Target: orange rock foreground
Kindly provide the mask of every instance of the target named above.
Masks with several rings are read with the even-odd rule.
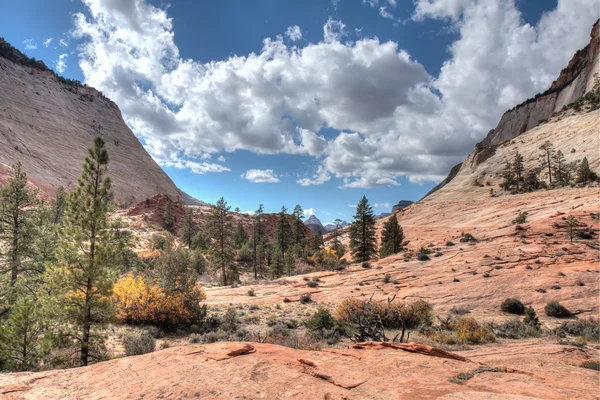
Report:
[[[13,374],[0,376],[0,398],[7,399],[181,399],[187,398],[236,399],[466,399],[598,399],[599,373],[576,366],[588,357],[576,347],[529,341],[507,346],[489,345],[456,354],[417,344],[363,343],[346,350],[304,351],[269,344],[232,342],[176,347],[136,357],[124,358],[80,368],[36,373]]]

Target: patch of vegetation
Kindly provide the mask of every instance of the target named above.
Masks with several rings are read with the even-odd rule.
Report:
[[[501,310],[504,312],[512,314],[520,315],[524,314],[525,310],[525,307],[521,301],[517,299],[511,298],[506,298],[501,305]]]
[[[592,317],[588,319],[583,319],[565,322],[555,329],[554,332],[557,336],[562,337],[573,336],[580,337],[588,341],[600,342],[600,322]]]
[[[148,331],[144,330],[137,330],[133,331],[127,332],[122,336],[122,342],[127,356],[132,356],[144,354],[149,353],[154,351],[155,349],[156,342],[154,338]]]
[[[449,380],[450,382],[458,384],[462,384],[466,381],[472,379],[475,375],[487,372],[506,372],[498,368],[483,366],[469,372],[463,373],[459,373],[456,377]]]
[[[300,296],[300,303],[303,304],[307,304],[312,302],[312,295],[309,293],[305,293]]]
[[[520,211],[517,216],[512,222],[514,224],[523,224],[527,222],[528,212],[526,211]]]
[[[463,232],[461,235],[460,242],[472,242],[476,241],[475,237],[472,234]]]
[[[253,288],[249,289],[247,292],[248,296],[252,297],[256,296],[255,292]]]
[[[600,371],[600,360],[587,360],[583,362],[580,365],[581,368],[592,369],[590,370]]]
[[[571,316],[572,314],[569,310],[558,302],[556,301],[550,301],[544,308],[546,315],[557,318],[566,318]]]
[[[542,335],[541,329],[537,328],[537,329],[531,324],[527,324],[515,318],[500,324],[491,323],[489,327],[496,336],[502,338],[512,339],[516,339],[530,337],[538,337]]]

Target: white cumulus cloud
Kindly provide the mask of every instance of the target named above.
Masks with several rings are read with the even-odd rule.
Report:
[[[250,169],[241,175],[241,177],[255,183],[276,183],[281,181],[277,176],[272,169],[267,169],[263,170],[257,169]]]
[[[302,37],[302,33],[300,27],[297,25],[293,26],[288,27],[285,34],[290,40],[295,41],[300,40]]]
[[[165,167],[170,167],[178,169],[186,169],[190,170],[193,174],[202,174],[214,172],[223,172],[230,171],[230,169],[221,165],[213,163],[204,162],[200,163],[192,161],[186,160],[179,160],[175,161],[161,161],[160,164]]]

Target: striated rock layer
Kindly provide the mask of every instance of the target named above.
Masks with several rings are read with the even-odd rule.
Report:
[[[69,190],[74,188],[81,171],[83,160],[96,135],[105,138],[111,159],[109,171],[116,200],[130,204],[141,201],[157,193],[166,194],[175,199],[180,197],[180,192],[164,171],[157,165],[125,123],[117,105],[92,88],[61,82],[52,71],[16,63],[0,56],[0,184],[11,174],[10,166],[21,160],[32,183],[42,190],[42,194],[51,195],[57,187],[62,186]],[[3,40],[1,45],[8,46]]]

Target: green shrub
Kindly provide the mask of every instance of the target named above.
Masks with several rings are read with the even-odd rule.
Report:
[[[336,322],[329,310],[322,308],[318,308],[320,309],[316,312],[307,320],[306,325],[308,329],[312,330],[331,329],[335,326]]]
[[[144,354],[152,352],[155,350],[156,341],[148,331],[144,330],[137,330],[125,333],[122,338],[122,342],[127,356],[132,356]]]
[[[523,338],[528,337],[539,337],[541,334],[541,330],[537,328],[530,324],[527,324],[516,318],[505,322],[501,324],[496,324],[492,323],[489,327],[495,335],[502,338],[515,339]]]
[[[431,325],[433,321],[433,312],[432,308],[427,302],[420,300],[410,304],[401,302],[370,302],[361,299],[351,298],[343,301],[339,304],[336,310],[336,315],[339,320],[351,323],[356,323],[361,320],[368,318],[371,310],[378,315],[384,327],[390,329],[399,329],[403,327],[407,329],[415,329],[419,327]]]
[[[234,308],[229,308],[223,317],[221,324],[221,328],[226,332],[235,332],[238,328],[239,324],[239,320],[237,312]]]
[[[593,370],[600,371],[600,360],[589,360],[582,362],[580,365],[580,367]]]
[[[369,263],[365,261],[365,263],[364,261],[361,265],[361,267],[367,269],[371,268],[371,267],[370,263]]]
[[[288,298],[286,296],[283,300],[284,303],[289,303],[292,301]]]
[[[300,296],[300,303],[303,304],[307,304],[312,302],[312,297],[310,293],[305,293]]]
[[[469,233],[465,233],[463,232],[460,239],[460,242],[467,242],[476,241],[475,237],[471,234]]]
[[[524,314],[525,310],[525,308],[523,304],[520,300],[512,298],[506,298],[501,305],[501,310],[504,312],[512,314],[520,315]]]
[[[196,333],[189,335],[189,343],[195,344],[200,343],[202,343],[202,335]]]
[[[541,330],[541,324],[534,309],[530,306],[525,309],[525,316],[523,320],[523,323],[537,330]]]
[[[446,244],[447,247],[455,246],[455,243],[451,241],[447,241]]]
[[[390,283],[391,281],[391,275],[390,273],[386,273],[384,277],[384,283]]]
[[[514,224],[523,224],[527,222],[527,220],[528,212],[524,211],[520,212],[519,212],[518,216],[511,222]]]
[[[585,340],[599,342],[600,340],[600,324],[598,320],[590,317],[589,319],[574,320],[565,322],[555,329],[556,334],[561,337],[565,337],[568,335],[581,337]]]
[[[545,310],[546,315],[557,318],[564,318],[568,317],[572,315],[570,311],[558,302],[557,301],[553,301],[546,304],[544,311]]]
[[[314,280],[309,281],[307,284],[307,286],[311,288],[315,288],[319,286],[318,281],[317,281],[313,279]]]
[[[430,257],[426,254],[422,253],[418,253],[417,258],[420,261],[426,261],[430,260]]]

